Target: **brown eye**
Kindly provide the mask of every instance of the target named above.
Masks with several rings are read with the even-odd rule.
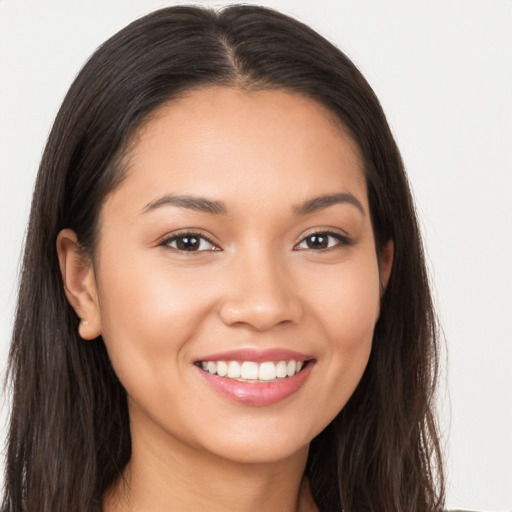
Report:
[[[218,250],[218,248],[209,240],[205,237],[201,235],[193,233],[186,233],[184,234],[176,235],[165,240],[162,244],[178,251],[193,252],[209,251]]]
[[[329,247],[329,236],[325,234],[317,234],[309,236],[305,240],[306,244],[309,249],[324,249]]]
[[[200,238],[193,236],[184,236],[176,239],[176,247],[180,250],[191,251],[195,251],[199,249],[200,245]]]
[[[295,248],[297,250],[302,250],[306,249],[313,250],[323,250],[333,248],[337,246],[345,246],[350,244],[348,238],[338,233],[328,232],[318,232],[310,235],[303,239]]]

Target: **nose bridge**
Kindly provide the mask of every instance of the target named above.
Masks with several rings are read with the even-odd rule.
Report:
[[[221,307],[220,314],[223,321],[227,324],[245,324],[257,330],[266,330],[280,324],[298,322],[302,314],[302,310],[299,298],[295,293],[292,272],[284,257],[280,255],[277,249],[270,247],[253,247],[239,252],[231,263],[229,277],[231,282]]]

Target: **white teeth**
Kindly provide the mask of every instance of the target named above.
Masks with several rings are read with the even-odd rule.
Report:
[[[220,362],[217,362],[217,374],[222,377],[228,374],[228,367],[226,362],[222,361],[218,361]]]
[[[258,364],[254,362],[249,362],[247,361],[242,363],[241,368],[241,376],[243,379],[252,380],[258,379]]]
[[[287,365],[286,361],[281,361],[277,363],[276,368],[276,377],[279,378],[283,378],[287,376]]]
[[[258,381],[262,382],[291,377],[298,373],[304,366],[304,362],[292,360],[288,361],[283,360],[276,363],[271,361],[259,363],[249,361],[245,361],[241,363],[237,361],[203,361],[199,364],[204,371],[224,377],[246,381]]]
[[[260,365],[259,372],[259,379],[265,381],[267,381],[272,380],[276,378],[276,365],[272,362],[265,362]]]
[[[241,374],[240,364],[238,362],[234,361],[230,361],[228,364],[228,371],[227,376],[230,378],[240,378]]]

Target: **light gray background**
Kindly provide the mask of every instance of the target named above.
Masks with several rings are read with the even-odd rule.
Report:
[[[439,403],[448,457],[448,506],[485,510],[512,510],[512,351],[511,347],[512,279],[511,205],[512,135],[512,3],[507,0],[368,1],[322,0],[283,1],[270,0],[257,3],[278,8],[305,21],[338,45],[358,64],[382,102],[408,168],[424,232],[437,303],[448,346]],[[84,61],[101,42],[136,17],[174,2],[150,0],[0,0],[0,366],[5,366],[16,291],[16,275],[34,178],[46,136],[65,92]],[[229,2],[194,2],[206,5],[224,5]]]

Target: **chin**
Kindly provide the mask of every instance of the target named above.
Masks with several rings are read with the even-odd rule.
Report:
[[[302,452],[306,458],[311,440],[323,430],[324,425],[317,426],[311,425],[307,426],[300,417],[288,420],[273,418],[272,421],[265,421],[255,422],[251,425],[246,421],[240,421],[236,427],[227,428],[225,427],[210,435],[202,447],[212,454],[236,463],[251,464],[257,464],[274,463],[285,460]]]
[[[304,444],[298,443],[292,443],[282,440],[265,439],[252,441],[248,440],[233,443],[232,441],[227,447],[218,446],[211,454],[238,464],[275,464],[296,456],[302,452],[306,459],[309,447],[309,442]]]

